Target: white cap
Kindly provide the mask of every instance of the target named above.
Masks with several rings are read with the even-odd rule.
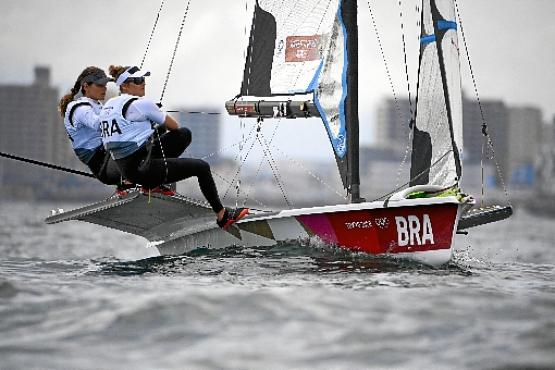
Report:
[[[134,66],[130,67],[117,78],[115,82],[117,86],[120,86],[129,78],[150,76],[150,71],[141,71],[138,67]]]

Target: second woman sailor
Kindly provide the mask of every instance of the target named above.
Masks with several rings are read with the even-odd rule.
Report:
[[[149,189],[155,188],[165,184],[179,181],[191,177],[197,177],[200,188],[204,196],[217,216],[218,226],[225,228],[248,214],[248,209],[226,210],[221,203],[212,175],[209,164],[201,159],[187,158],[178,158],[191,142],[191,132],[186,128],[180,128],[178,124],[172,117],[161,111],[155,103],[145,97],[145,77],[151,74],[147,71],[142,71],[137,67],[125,67],[111,65],[109,71],[120,89],[121,95],[106,102],[100,114],[101,127],[103,142],[114,158],[124,177]],[[161,134],[157,127],[164,127],[168,132]]]
[[[59,109],[64,121],[65,128],[75,153],[80,160],[89,167],[91,171],[101,182],[111,185],[119,184],[122,180],[119,170],[107,151],[103,148],[100,132],[99,114],[106,95],[106,85],[110,80],[102,69],[90,65],[81,72],[70,92],[61,98],[59,105]],[[79,94],[83,95],[75,99]]]

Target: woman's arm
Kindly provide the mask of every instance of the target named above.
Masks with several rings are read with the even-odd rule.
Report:
[[[95,112],[91,106],[87,105],[78,106],[73,115],[73,122],[76,123],[78,122],[85,126],[86,126],[94,130],[99,130],[99,115]]]
[[[164,125],[166,128],[167,129],[171,131],[176,130],[179,128],[179,124],[169,115],[166,115],[165,122],[164,120]]]
[[[148,119],[155,123],[160,125],[164,124],[165,128],[171,131],[179,129],[179,125],[176,120],[166,113],[161,111],[159,107],[151,101],[147,99],[140,99],[132,104],[131,107],[134,107],[140,112]]]

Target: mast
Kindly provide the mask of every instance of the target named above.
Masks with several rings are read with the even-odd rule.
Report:
[[[341,12],[347,35],[347,58],[348,62],[347,71],[347,94],[345,102],[346,126],[348,148],[347,153],[347,190],[351,203],[357,203],[365,200],[360,197],[359,153],[359,128],[358,105],[358,37],[357,14],[357,0],[342,0],[341,7]]]

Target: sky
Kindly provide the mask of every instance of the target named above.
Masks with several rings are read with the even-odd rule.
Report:
[[[33,80],[33,68],[38,65],[51,67],[52,83],[62,94],[70,89],[81,70],[89,64],[107,69],[110,64],[140,65],[160,4],[160,0],[97,0],[90,2],[67,0],[8,0],[2,2],[0,45],[0,84],[27,84]],[[542,109],[545,121],[552,121],[555,114],[555,0],[457,0],[472,67],[481,99],[500,99],[511,105],[529,105]],[[253,0],[191,0],[174,64],[163,101],[166,108],[212,107],[223,112],[224,102],[238,94],[243,71],[244,56]],[[376,23],[395,91],[398,96],[406,95],[407,85],[402,55],[400,17],[402,11],[409,61],[409,74],[412,90],[415,86],[418,37],[416,22],[416,0],[403,0],[400,9],[398,0],[359,0],[359,111],[362,143],[373,143],[372,126],[376,119],[376,106],[384,99],[392,96],[392,88],[387,76],[372,20],[372,15]],[[160,96],[187,1],[181,0],[166,0],[144,65],[153,73],[147,85],[147,96],[158,102]],[[318,120],[294,120],[280,123],[276,143],[302,156],[315,157],[331,155],[324,130]],[[232,143],[244,133],[237,119],[223,115],[225,122],[223,136],[224,145]],[[464,51],[462,69],[463,86],[467,97],[475,96]],[[270,127],[277,123],[264,123]]]

